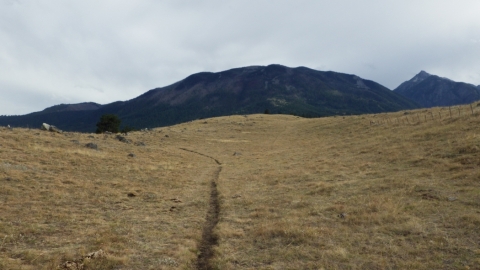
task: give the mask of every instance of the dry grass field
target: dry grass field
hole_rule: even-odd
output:
[[[77,262],[84,270],[93,269],[480,269],[480,107],[473,103],[473,107],[437,108],[385,114],[306,119],[283,115],[252,115],[213,118],[142,132],[133,132],[126,136],[132,143],[121,142],[112,135],[69,133],[60,134],[32,129],[0,129],[0,269],[65,269],[65,261]],[[89,253],[102,249],[106,255],[98,258],[82,259]],[[87,143],[98,144],[97,150],[84,147]]]

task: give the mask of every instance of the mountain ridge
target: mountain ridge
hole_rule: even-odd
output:
[[[73,111],[83,111],[94,110],[98,109],[102,107],[102,105],[94,102],[81,102],[83,103],[67,104],[61,104],[52,106],[40,111],[45,113],[52,112]]]
[[[248,114],[268,112],[314,117],[386,112],[417,108],[419,105],[375,82],[355,75],[329,71],[319,71],[304,67],[292,68],[276,64],[265,66],[252,66],[235,68],[219,72],[201,72],[190,75],[184,79],[164,87],[154,88],[131,100],[114,102],[109,104],[84,103],[49,107],[43,111],[15,117],[0,117],[0,125],[25,126],[37,126],[46,121],[65,130],[92,132],[100,116],[108,113],[117,114],[125,125],[138,128],[165,126],[202,118],[239,114]]]

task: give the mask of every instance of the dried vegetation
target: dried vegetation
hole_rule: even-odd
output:
[[[209,237],[214,237],[213,257],[203,264],[215,269],[480,269],[480,107],[463,106],[458,109],[441,108],[385,114],[307,119],[281,115],[258,115],[223,117],[197,121],[145,132],[134,132],[127,136],[132,143],[119,142],[114,135],[95,135],[75,133],[58,134],[36,130],[0,128],[0,269],[54,269],[66,261],[73,261],[99,249],[105,251],[106,257],[86,263],[84,269],[200,269],[202,235],[211,208],[212,181],[215,181],[218,220]],[[97,150],[84,147],[88,143],[98,144]]]

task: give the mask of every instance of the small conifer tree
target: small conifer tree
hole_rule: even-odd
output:
[[[120,127],[121,121],[117,115],[111,114],[104,114],[106,115],[102,115],[98,123],[96,124],[97,128],[96,133],[102,133],[107,132],[118,133]]]

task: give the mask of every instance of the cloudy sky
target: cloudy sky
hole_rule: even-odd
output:
[[[27,114],[59,103],[76,103],[90,101],[104,104],[119,100],[131,99],[151,89],[169,85],[199,71],[216,72],[243,66],[277,64],[293,67],[302,66],[324,71],[329,70],[357,75],[363,78],[373,80],[391,89],[414,76],[421,70],[457,81],[480,85],[480,0],[335,0],[148,0],[0,0],[0,115]]]

